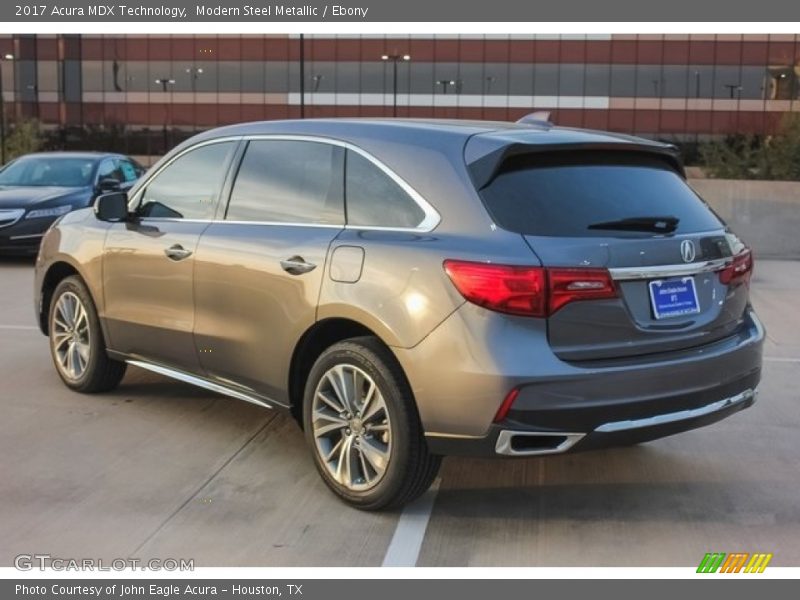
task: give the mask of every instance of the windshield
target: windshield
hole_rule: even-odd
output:
[[[505,229],[529,235],[569,237],[606,236],[623,237],[691,233],[714,230],[724,227],[719,219],[666,161],[645,155],[621,152],[567,152],[546,156],[528,155],[509,159],[499,173],[480,193],[495,222]]]
[[[95,162],[93,159],[72,157],[23,157],[10,164],[0,172],[0,186],[43,186],[82,187],[90,184]]]

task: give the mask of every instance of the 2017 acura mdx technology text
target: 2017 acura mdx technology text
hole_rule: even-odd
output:
[[[200,134],[171,151],[129,191],[102,195],[93,207],[66,214],[46,234],[36,264],[36,313],[59,375],[70,389],[100,393],[118,385],[128,363],[262,406],[289,411],[302,426],[317,468],[327,485],[346,502],[365,510],[397,506],[423,493],[434,478],[443,454],[522,457],[642,442],[711,423],[752,405],[760,375],[764,331],[748,301],[752,253],[687,185],[674,147],[631,137],[558,127],[534,120],[524,123],[334,119],[241,124]]]

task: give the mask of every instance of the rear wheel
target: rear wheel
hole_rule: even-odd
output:
[[[304,430],[317,468],[326,484],[344,501],[360,509],[375,510],[399,506],[413,500],[427,489],[437,474],[441,459],[429,453],[410,389],[399,366],[386,348],[376,338],[364,337],[335,344],[320,355],[309,374],[304,397]]]
[[[83,281],[78,276],[70,276],[61,281],[55,289],[50,305],[49,318],[49,333],[51,354],[58,373],[67,386],[77,391],[91,393],[107,391],[116,387],[124,375],[127,364],[108,358],[96,310],[91,297]]]

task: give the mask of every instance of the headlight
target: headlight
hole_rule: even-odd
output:
[[[26,214],[25,219],[50,217],[57,217],[66,214],[72,210],[72,206],[68,205],[63,205],[63,206],[41,209],[32,210]]]

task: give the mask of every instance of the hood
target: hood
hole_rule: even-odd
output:
[[[62,200],[74,205],[82,199],[88,202],[90,194],[90,188],[61,187],[51,186],[0,186],[0,208],[4,209],[19,208],[27,208],[40,203]]]

